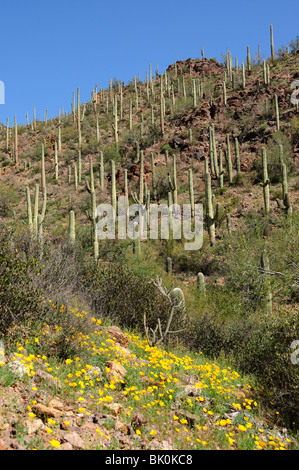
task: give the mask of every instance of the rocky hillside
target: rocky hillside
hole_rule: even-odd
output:
[[[74,91],[71,114],[60,109],[57,116],[33,121],[11,127],[3,123],[0,130],[0,213],[1,237],[0,250],[1,307],[0,332],[6,356],[0,369],[0,438],[3,448],[119,448],[124,449],[295,448],[298,425],[298,368],[295,349],[298,340],[299,266],[299,126],[298,105],[291,103],[292,85],[298,78],[299,55],[296,51],[257,63],[248,56],[246,64],[233,64],[229,50],[223,64],[213,59],[189,59],[171,64],[163,74],[147,72],[145,81],[135,78],[126,84],[114,78],[106,89],[93,88],[90,102],[80,103],[80,89]],[[125,196],[129,204],[140,202],[148,209],[150,204],[203,204],[203,247],[194,251],[184,250],[185,239],[97,239],[96,206],[105,202],[117,207],[117,196]],[[111,323],[127,333],[126,345],[112,339],[107,329]],[[93,324],[106,326],[93,330],[78,322],[88,311]],[[110,376],[110,365],[124,372],[117,380]],[[62,306],[83,314],[73,319]],[[47,302],[57,305],[54,318]],[[81,362],[81,347],[85,355]]]

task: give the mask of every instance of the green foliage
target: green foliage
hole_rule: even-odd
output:
[[[295,40],[291,40],[291,43],[290,41],[289,45],[291,49],[291,52],[295,52],[299,50],[299,36],[297,36]]]
[[[104,162],[110,164],[111,160],[114,160],[116,165],[117,165],[118,162],[122,162],[125,155],[125,148],[120,145],[117,146],[114,142],[101,149],[103,152]]]
[[[9,231],[2,228],[0,232],[0,283],[1,287],[0,292],[0,307],[1,311],[0,322],[0,333],[6,334],[8,329],[38,317],[43,312],[42,293],[38,289],[33,286],[30,274],[38,269],[38,263],[34,258],[24,259],[22,255],[14,245]]]
[[[266,151],[267,149],[268,174],[270,182],[274,184],[280,182],[281,182],[281,173],[280,152],[279,145],[282,145],[283,151],[283,160],[286,165],[289,173],[293,170],[293,163],[291,157],[291,147],[288,139],[282,131],[276,131],[273,135],[267,144]],[[262,159],[259,155],[254,164],[254,168],[256,171],[256,178],[260,183],[263,179],[263,172]]]
[[[14,187],[3,182],[1,182],[0,185],[0,217],[4,217],[11,216],[13,212],[13,209],[14,205],[18,203],[20,198],[19,197],[15,188]]]
[[[151,282],[139,277],[128,267],[122,264],[114,263],[109,263],[107,266],[99,267],[92,265],[86,267],[83,273],[82,281],[84,290],[96,315],[101,318],[108,317],[111,321],[118,322],[119,324],[143,330],[143,324],[144,314],[146,314],[149,328],[156,326],[157,317],[159,317],[163,325],[166,321],[169,313],[169,305],[163,297]]]

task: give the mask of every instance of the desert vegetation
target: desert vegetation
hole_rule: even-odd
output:
[[[298,104],[291,103],[292,83],[298,79],[298,38],[275,53],[271,27],[269,58],[261,60],[260,52],[253,58],[248,46],[246,63],[233,62],[229,49],[222,62],[204,57],[177,61],[161,73],[148,68],[144,82],[135,76],[127,85],[114,77],[106,89],[93,88],[90,101],[81,104],[79,88],[73,91],[72,112],[59,110],[56,117],[49,117],[45,109],[43,122],[36,119],[33,105],[33,119],[25,125],[2,123],[0,130],[0,337],[4,350],[0,370],[0,443],[3,448],[170,449],[297,449],[298,415],[298,363],[292,354],[299,338],[299,187]],[[96,208],[101,204],[110,204],[117,212],[120,196],[129,204],[141,204],[147,213],[151,204],[167,205],[172,220],[172,204],[190,204],[193,229],[196,204],[203,206],[203,243],[199,250],[185,250],[186,239],[176,239],[171,222],[169,239],[136,236],[99,239],[96,230],[101,219]],[[119,213],[115,220],[117,236],[121,231]]]

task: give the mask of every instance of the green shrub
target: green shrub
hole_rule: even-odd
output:
[[[299,326],[299,318],[295,308],[288,312],[281,308],[270,316],[261,311],[247,317],[237,315],[220,319],[217,310],[204,313],[193,320],[191,331],[187,338],[188,344],[192,349],[203,351],[207,356],[214,357],[223,354],[230,358],[231,364],[246,373],[254,374],[257,378],[262,391],[262,398],[275,404],[275,409],[279,411],[281,422],[294,429],[298,428],[299,420],[299,414],[297,404],[299,385],[298,387],[299,371],[298,365],[291,363],[291,343],[298,338]]]
[[[37,259],[31,258],[26,260],[15,246],[9,231],[3,228],[0,231],[0,305],[1,312],[0,319],[0,331],[4,336],[12,326],[16,326],[30,319],[37,318],[43,313],[42,293],[33,286],[30,273],[35,272],[39,269]]]
[[[103,266],[96,267],[95,265],[86,266],[82,278],[82,283],[85,294],[93,312],[100,318],[108,318],[112,321],[125,326],[138,329],[143,330],[144,313],[146,315],[149,328],[155,327],[159,317],[163,326],[165,325],[169,314],[169,305],[167,301],[152,283],[135,275],[131,269],[124,264],[114,263],[110,263]]]
[[[268,173],[270,184],[273,183],[273,184],[281,182],[282,177],[281,174],[280,152],[279,145],[282,145],[283,149],[283,160],[287,167],[289,173],[293,172],[293,164],[292,160],[290,156],[292,151],[288,138],[280,131],[278,131],[273,134],[272,138],[268,141],[266,149],[267,151],[268,169]],[[263,181],[263,170],[261,154],[255,161],[253,166],[256,171],[256,181],[261,182]]]
[[[8,215],[12,215],[12,212],[14,204],[18,203],[19,199],[16,189],[12,186],[2,182],[1,184],[0,182],[0,216],[3,217],[7,217]]]

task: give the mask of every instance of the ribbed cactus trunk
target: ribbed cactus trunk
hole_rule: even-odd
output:
[[[155,161],[155,157],[153,152],[151,152],[151,158],[152,176],[152,191],[154,200],[156,200],[157,195],[156,184],[156,176]]]
[[[39,214],[39,185],[40,184],[36,183],[35,188],[35,194],[34,205],[33,218],[32,216],[31,201],[29,187],[26,188],[27,203],[27,207],[28,225],[31,232],[37,241],[39,238],[39,234],[42,235],[42,228],[41,226],[44,220],[46,211],[47,203],[47,196],[46,187],[44,188],[43,193],[43,200],[42,205],[41,214]]]
[[[193,178],[193,174],[192,169],[189,169],[188,173],[189,189],[189,197],[191,209],[191,217],[193,218],[195,214],[194,195]]]
[[[6,131],[6,152],[8,152],[9,148],[9,118],[7,118]]]
[[[208,232],[211,246],[215,245],[215,226],[214,215],[212,197],[211,178],[210,173],[206,170],[205,177],[205,195],[206,215],[206,219]]]
[[[166,265],[166,270],[168,274],[172,274],[172,258],[168,257],[167,256]]]
[[[223,81],[223,101],[224,105],[227,105],[227,96],[226,83],[227,82]]]
[[[114,130],[115,140],[117,151],[118,149],[119,138],[118,131],[118,108],[117,95],[115,95],[114,102]]]
[[[45,189],[46,185],[45,165],[45,148],[43,142],[42,144],[41,161],[41,187],[42,191]]]
[[[224,185],[224,177],[223,160],[223,153],[221,148],[219,151],[219,186],[221,190],[223,189]]]
[[[101,189],[104,189],[104,162],[103,153],[104,152],[100,151],[100,185]]]
[[[271,58],[273,62],[275,59],[275,51],[274,46],[273,31],[273,27],[274,26],[270,25],[270,40],[271,54]]]
[[[279,111],[278,98],[276,93],[274,96],[275,118],[276,118],[276,125],[278,132],[280,129],[280,122]]]
[[[115,161],[113,160],[111,160],[111,204],[114,210],[114,214],[116,214],[116,184],[115,165]]]
[[[288,192],[287,173],[287,169],[286,164],[283,163],[282,166],[282,185],[283,199],[283,203],[284,207],[283,208],[287,216],[290,216],[292,213],[292,208]]]
[[[72,245],[75,241],[76,236],[75,231],[75,214],[74,210],[71,210],[69,213],[69,240]]]
[[[78,149],[78,183],[80,183],[82,178],[82,156],[81,149]]]
[[[15,163],[17,166],[18,162],[18,130],[16,116],[14,116],[14,151]]]
[[[228,171],[229,183],[231,184],[233,180],[233,169],[232,165],[231,152],[229,135],[227,133],[226,137],[227,149],[226,155]]]
[[[201,294],[205,294],[206,291],[205,286],[205,281],[203,273],[199,272],[197,275],[197,285],[198,289]]]
[[[262,151],[262,156],[263,176],[263,189],[264,205],[264,209],[266,214],[269,214],[270,210],[270,191],[269,187],[270,183],[268,175],[267,158],[266,150],[263,146]]]
[[[59,177],[59,172],[58,161],[58,157],[57,142],[55,142],[54,145],[54,165],[55,179],[58,183]]]

